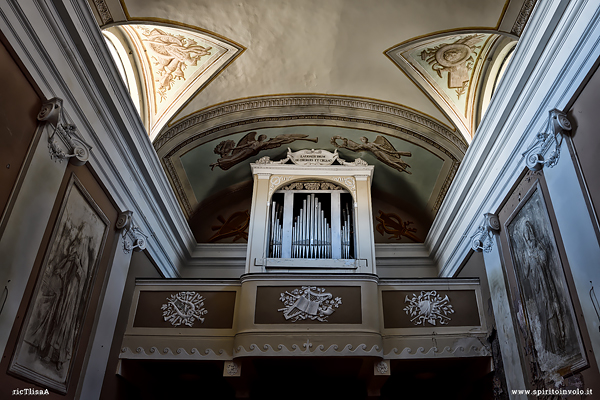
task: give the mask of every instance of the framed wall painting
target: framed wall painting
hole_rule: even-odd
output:
[[[79,344],[83,322],[89,303],[93,285],[110,226],[109,220],[83,186],[74,173],[69,180],[32,295],[9,368],[10,373],[63,394],[67,392],[73,364]]]
[[[545,381],[560,381],[562,376],[582,368],[588,364],[582,339],[578,327],[556,239],[540,184],[539,179],[531,188],[507,220],[505,224],[509,250],[513,264],[516,280],[530,342],[534,352],[533,356]]]

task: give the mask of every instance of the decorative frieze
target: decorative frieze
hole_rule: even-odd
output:
[[[525,0],[512,28],[511,33],[517,36],[521,36],[525,26],[531,14],[536,3],[536,0]]]
[[[491,213],[485,213],[484,216],[484,224],[478,227],[477,231],[471,236],[471,246],[474,251],[479,252],[483,250],[488,253],[491,252],[493,245],[493,232],[499,231],[500,227],[499,220],[497,216]]]
[[[234,357],[251,356],[369,356],[382,357],[382,350],[380,346],[374,345],[370,348],[365,344],[361,344],[354,346],[351,344],[341,345],[333,344],[326,348],[323,344],[314,347],[308,338],[305,343],[300,346],[296,344],[292,344],[290,349],[284,344],[280,344],[274,347],[268,344],[261,346],[252,343],[247,350],[244,346],[238,346],[234,351]]]
[[[419,347],[415,350],[409,347],[405,347],[401,351],[397,348],[394,348],[383,356],[387,359],[406,359],[429,358],[446,358],[469,357],[482,357],[492,355],[490,347],[483,345],[459,346],[454,347],[446,346],[441,351],[436,347],[432,347],[427,350],[423,347]]]
[[[538,171],[545,167],[554,167],[558,162],[560,158],[560,149],[562,144],[563,136],[568,134],[572,128],[571,124],[565,112],[555,109],[549,111],[549,117],[544,131],[538,133],[528,149],[522,154],[525,159],[526,164],[529,169],[533,171]],[[554,147],[549,156],[546,160],[545,156],[552,146]]]
[[[69,159],[72,164],[79,166],[84,165],[89,159],[92,147],[84,141],[75,125],[66,122],[62,105],[63,103],[62,99],[55,97],[44,103],[40,111],[37,116],[38,120],[51,130],[48,137],[48,147],[51,159],[60,163],[62,160]]]

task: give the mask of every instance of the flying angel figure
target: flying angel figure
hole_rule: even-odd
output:
[[[297,140],[304,140],[317,143],[319,138],[308,138],[308,135],[302,134],[282,134],[265,141],[266,135],[262,134],[255,138],[257,132],[250,132],[243,137],[237,144],[232,140],[226,140],[219,143],[214,149],[214,153],[222,156],[216,162],[210,165],[212,171],[216,165],[224,170],[226,170],[239,163],[251,157],[256,155],[261,151],[276,148],[293,142]]]
[[[397,151],[389,141],[384,136],[378,136],[373,142],[369,142],[367,138],[363,136],[360,138],[361,142],[360,144],[348,139],[336,135],[331,138],[331,143],[338,148],[344,148],[355,152],[368,151],[374,154],[377,159],[400,172],[404,172],[411,174],[413,173],[406,169],[411,166],[403,161],[401,157],[404,156],[408,157],[412,156],[412,152],[401,151]],[[342,144],[338,144],[336,140],[342,140]]]
[[[157,79],[160,94],[162,99],[166,98],[166,91],[171,89],[176,78],[185,80],[184,69],[188,66],[196,66],[201,57],[211,55],[210,51],[213,47],[204,47],[197,44],[195,40],[179,35],[173,35],[156,28],[144,33],[146,37],[145,41],[154,56],[157,73],[163,77]]]

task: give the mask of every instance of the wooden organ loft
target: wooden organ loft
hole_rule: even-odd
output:
[[[287,158],[279,161],[272,161],[266,157],[251,165],[254,179],[253,198],[246,268],[246,273],[275,272],[340,272],[375,273],[372,210],[370,193],[373,167],[358,159],[351,163],[339,158],[338,154],[323,150],[302,150],[294,153],[288,150]]]

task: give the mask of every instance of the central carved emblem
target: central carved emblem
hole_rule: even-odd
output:
[[[457,40],[453,43],[449,44],[442,44],[422,51],[421,56],[422,60],[427,61],[440,78],[442,78],[442,72],[448,72],[448,81],[447,85],[449,89],[456,89],[458,98],[465,93],[469,80],[469,72],[473,67],[478,49],[481,48],[477,44],[482,41],[485,35],[479,34],[473,34]]]
[[[189,291],[187,292],[180,292],[167,299],[167,304],[162,304],[163,316],[164,320],[169,322],[174,326],[179,326],[183,324],[187,326],[192,327],[195,321],[198,320],[202,323],[205,322],[203,316],[207,314],[207,311],[204,307],[204,298],[196,292]]]
[[[405,298],[405,303],[410,303],[403,310],[411,317],[411,321],[416,325],[425,325],[425,322],[435,326],[437,321],[439,320],[440,325],[446,325],[452,319],[447,315],[454,313],[453,307],[449,304],[450,300],[446,294],[443,298],[435,291],[421,291],[420,295],[413,294],[411,299],[407,295]]]
[[[307,319],[323,322],[327,322],[327,317],[333,313],[342,303],[342,299],[339,296],[334,299],[332,293],[326,293],[324,288],[320,288],[313,286],[303,286],[299,289],[295,289],[291,292],[281,293],[280,300],[284,303],[285,307],[277,310],[282,311],[285,319],[294,322]]]

